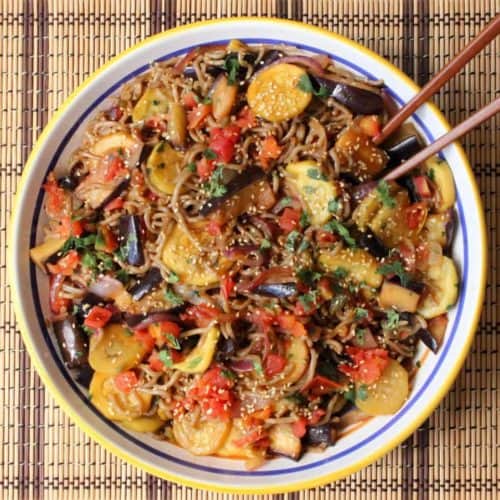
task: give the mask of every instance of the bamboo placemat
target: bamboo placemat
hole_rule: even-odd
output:
[[[106,0],[28,1],[0,0],[0,61],[1,65],[0,106],[0,319],[2,331],[0,342],[1,468],[1,498],[89,499],[114,498],[146,499],[167,498],[195,499],[224,497],[187,488],[156,479],[120,461],[93,442],[74,426],[54,403],[31,366],[14,320],[6,278],[7,223],[11,213],[13,195],[29,151],[47,120],[65,97],[90,73],[115,54],[147,36],[170,27],[204,19],[242,15],[275,16],[300,20],[339,32],[380,53],[422,84],[498,11],[498,0],[413,0],[385,1],[367,0],[305,1],[253,0],[213,1],[205,0],[149,1]],[[285,498],[303,499],[430,498],[499,498],[499,463],[498,388],[500,359],[496,333],[500,279],[497,274],[500,175],[496,145],[500,143],[499,117],[468,135],[463,141],[481,190],[489,231],[490,266],[484,311],[472,351],[452,390],[428,421],[399,448],[366,469],[342,481],[318,489],[287,495],[274,495],[275,500]],[[497,39],[434,99],[453,124],[458,122],[493,99],[500,89],[500,44]]]

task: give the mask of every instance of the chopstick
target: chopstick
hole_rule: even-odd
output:
[[[378,145],[385,141],[417,108],[425,102],[456,74],[470,60],[497,36],[500,32],[500,13],[453,59],[443,68],[422,88],[420,92],[416,95],[392,117],[384,127],[378,136],[373,139],[374,143]]]
[[[500,96],[493,101],[468,118],[448,132],[440,137],[434,142],[423,149],[404,163],[384,176],[382,180],[394,180],[410,171],[423,161],[438,152],[446,146],[491,117],[500,111]]]

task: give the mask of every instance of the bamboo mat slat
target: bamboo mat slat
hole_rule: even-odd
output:
[[[127,0],[72,0],[34,1],[0,0],[0,328],[0,374],[1,498],[140,499],[180,498],[187,500],[230,498],[175,485],[155,478],[120,461],[84,435],[57,407],[31,366],[15,323],[6,276],[7,228],[15,190],[26,158],[45,123],[65,97],[87,76],[114,55],[147,36],[171,27],[205,19],[243,15],[273,16],[300,20],[336,31],[377,51],[422,85],[499,10],[498,0],[226,0],[156,0],[131,2]],[[315,490],[266,497],[273,500],[360,499],[495,499],[500,497],[499,484],[500,435],[498,423],[498,389],[500,360],[497,337],[499,280],[497,267],[500,238],[498,231],[500,179],[497,146],[500,142],[499,116],[470,133],[463,141],[479,184],[486,214],[489,238],[489,271],[484,311],[472,350],[451,392],[429,419],[404,444],[374,464],[342,481]],[[495,97],[500,90],[500,41],[496,40],[434,98],[451,123],[457,123]]]

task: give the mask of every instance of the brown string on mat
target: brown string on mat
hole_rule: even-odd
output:
[[[420,92],[416,95],[395,115],[389,120],[380,133],[373,140],[376,145],[383,143],[392,133],[396,131],[407,118],[433,95],[456,74],[476,55],[497,36],[500,34],[500,13],[454,58],[446,65],[422,88]]]

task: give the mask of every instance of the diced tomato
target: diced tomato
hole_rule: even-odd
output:
[[[99,237],[95,244],[95,249],[109,253],[113,253],[117,249],[119,245],[117,239],[114,234],[109,227],[105,226],[101,226],[99,231],[100,239]]]
[[[104,209],[106,211],[111,211],[122,208],[124,204],[124,201],[122,197],[116,197],[105,206]]]
[[[144,175],[140,169],[138,168],[132,170],[131,179],[131,183],[133,186],[137,186],[141,187],[145,185],[145,182]]]
[[[389,357],[388,352],[384,349],[377,348],[373,349],[363,349],[352,346],[347,346],[346,351],[353,361],[353,367],[346,364],[339,364],[338,368],[341,372],[350,377],[354,381],[368,384],[372,384],[378,380],[389,363]]]
[[[429,184],[427,180],[427,177],[422,175],[423,176],[417,176],[413,178],[413,183],[415,187],[415,189],[420,198],[429,198],[433,195],[432,194]]]
[[[322,408],[318,408],[312,411],[311,417],[308,420],[308,424],[311,425],[316,425],[326,413],[325,410],[321,409]]]
[[[317,288],[321,296],[324,300],[331,300],[333,297],[332,285],[330,279],[326,277],[321,277],[317,284]]]
[[[161,372],[164,370],[165,366],[163,362],[160,359],[157,351],[155,351],[149,356],[148,361],[149,365],[152,370],[157,372]]]
[[[122,392],[126,393],[130,393],[133,388],[138,385],[138,377],[134,371],[128,370],[130,371],[123,372],[115,376],[114,382],[117,388]]]
[[[63,309],[67,309],[71,303],[70,299],[65,298],[61,297],[62,286],[65,278],[65,276],[61,274],[50,275],[49,282],[49,302],[50,308],[53,313],[57,315],[62,313]]]
[[[406,208],[406,221],[409,229],[413,230],[418,228],[424,221],[427,212],[425,206],[424,202],[418,202],[413,204]]]
[[[267,355],[264,364],[264,370],[267,377],[272,377],[282,372],[287,364],[287,360],[283,356],[276,354],[271,353]]]
[[[284,210],[280,217],[278,222],[281,229],[287,233],[290,232],[298,227],[301,214],[301,210],[293,209],[288,207],[284,209]]]
[[[217,154],[217,160],[228,164],[232,159],[234,154],[235,146],[239,139],[241,130],[237,125],[229,125],[224,128],[216,127],[212,128],[210,132],[211,139],[208,147]]]
[[[155,338],[149,333],[148,329],[141,329],[137,330],[134,330],[134,338],[140,342],[145,346],[147,352],[148,352],[152,351],[155,345]]]
[[[109,321],[112,315],[112,311],[106,308],[99,306],[93,306],[84,321],[84,325],[90,328],[101,328],[105,326]]]
[[[281,154],[283,149],[278,143],[274,136],[270,135],[263,140],[261,144],[261,149],[258,158],[260,165],[266,169],[270,166],[270,161],[278,158]]]
[[[307,428],[307,421],[305,417],[299,417],[299,419],[292,423],[292,430],[295,436],[299,438],[301,438],[306,434]]]
[[[363,132],[369,136],[374,137],[379,134],[381,130],[381,126],[379,118],[377,115],[370,115],[364,116],[359,120],[359,125]]]
[[[259,427],[260,428],[254,429],[247,433],[241,438],[233,440],[233,443],[238,447],[245,447],[251,444],[253,444],[265,437],[266,435],[263,429]]]
[[[269,311],[265,309],[257,309],[249,315],[249,321],[257,326],[261,332],[265,333],[269,332],[276,319],[275,315]]]
[[[203,180],[207,180],[215,169],[216,165],[214,160],[209,160],[203,156],[196,164],[196,169],[197,173],[201,178]]]
[[[334,233],[324,230],[320,229],[318,230],[317,230],[315,234],[316,240],[320,245],[327,245],[331,243],[333,243],[339,239]]]
[[[201,303],[202,304],[195,305],[188,308],[185,313],[181,314],[181,318],[183,321],[188,320],[194,321],[197,326],[201,328],[207,326],[223,314],[220,310],[213,306],[207,304]]]
[[[223,128],[219,127],[214,127],[210,130],[210,134],[211,140],[215,139],[219,137],[224,137],[229,140],[232,144],[236,144],[240,139],[241,131],[240,127],[236,124],[230,124]]]
[[[221,284],[221,291],[223,296],[225,300],[228,300],[235,287],[235,283],[231,276],[227,275],[222,279]]]
[[[80,262],[81,258],[76,250],[70,250],[65,256],[58,260],[56,264],[47,264],[47,267],[50,273],[55,274],[61,274],[65,276],[70,276],[74,271]]]
[[[319,375],[315,375],[311,382],[306,386],[305,390],[309,390],[310,393],[316,396],[327,394],[337,389],[341,389],[345,386],[326,377]]]
[[[207,225],[206,228],[208,234],[215,237],[218,236],[222,235],[222,225],[219,221],[215,219],[211,219]]]
[[[287,333],[295,337],[301,337],[307,335],[307,331],[303,324],[293,315],[288,313],[283,313],[277,316],[279,327]]]
[[[189,92],[185,94],[184,94],[182,98],[183,103],[186,108],[191,109],[195,108],[197,106],[197,102],[195,94],[193,92]]]
[[[105,112],[106,119],[113,121],[118,121],[122,118],[123,114],[123,111],[121,107],[117,106],[113,106]]]
[[[211,104],[204,104],[200,103],[194,108],[188,112],[188,129],[193,130],[199,128],[203,124],[205,120],[211,112],[212,108]]]
[[[159,324],[161,332],[166,335],[170,334],[177,338],[181,334],[181,330],[180,326],[176,323],[171,321],[163,321]]]
[[[74,236],[78,237],[82,235],[84,231],[84,225],[82,221],[83,220],[73,220],[71,224],[71,234]]]
[[[271,417],[272,411],[272,407],[269,405],[262,409],[253,412],[246,418],[249,418],[253,420],[257,420],[264,421]]]
[[[111,181],[118,177],[123,177],[128,172],[125,166],[123,159],[116,155],[111,158],[108,161],[105,175],[104,177],[105,181]]]
[[[47,197],[45,207],[48,216],[52,218],[56,218],[61,216],[66,204],[67,198],[63,188],[60,187],[57,182],[53,173],[50,173],[47,178],[46,182],[43,186]]]
[[[239,113],[236,121],[236,125],[243,129],[253,128],[256,124],[256,118],[254,112],[246,105]]]

